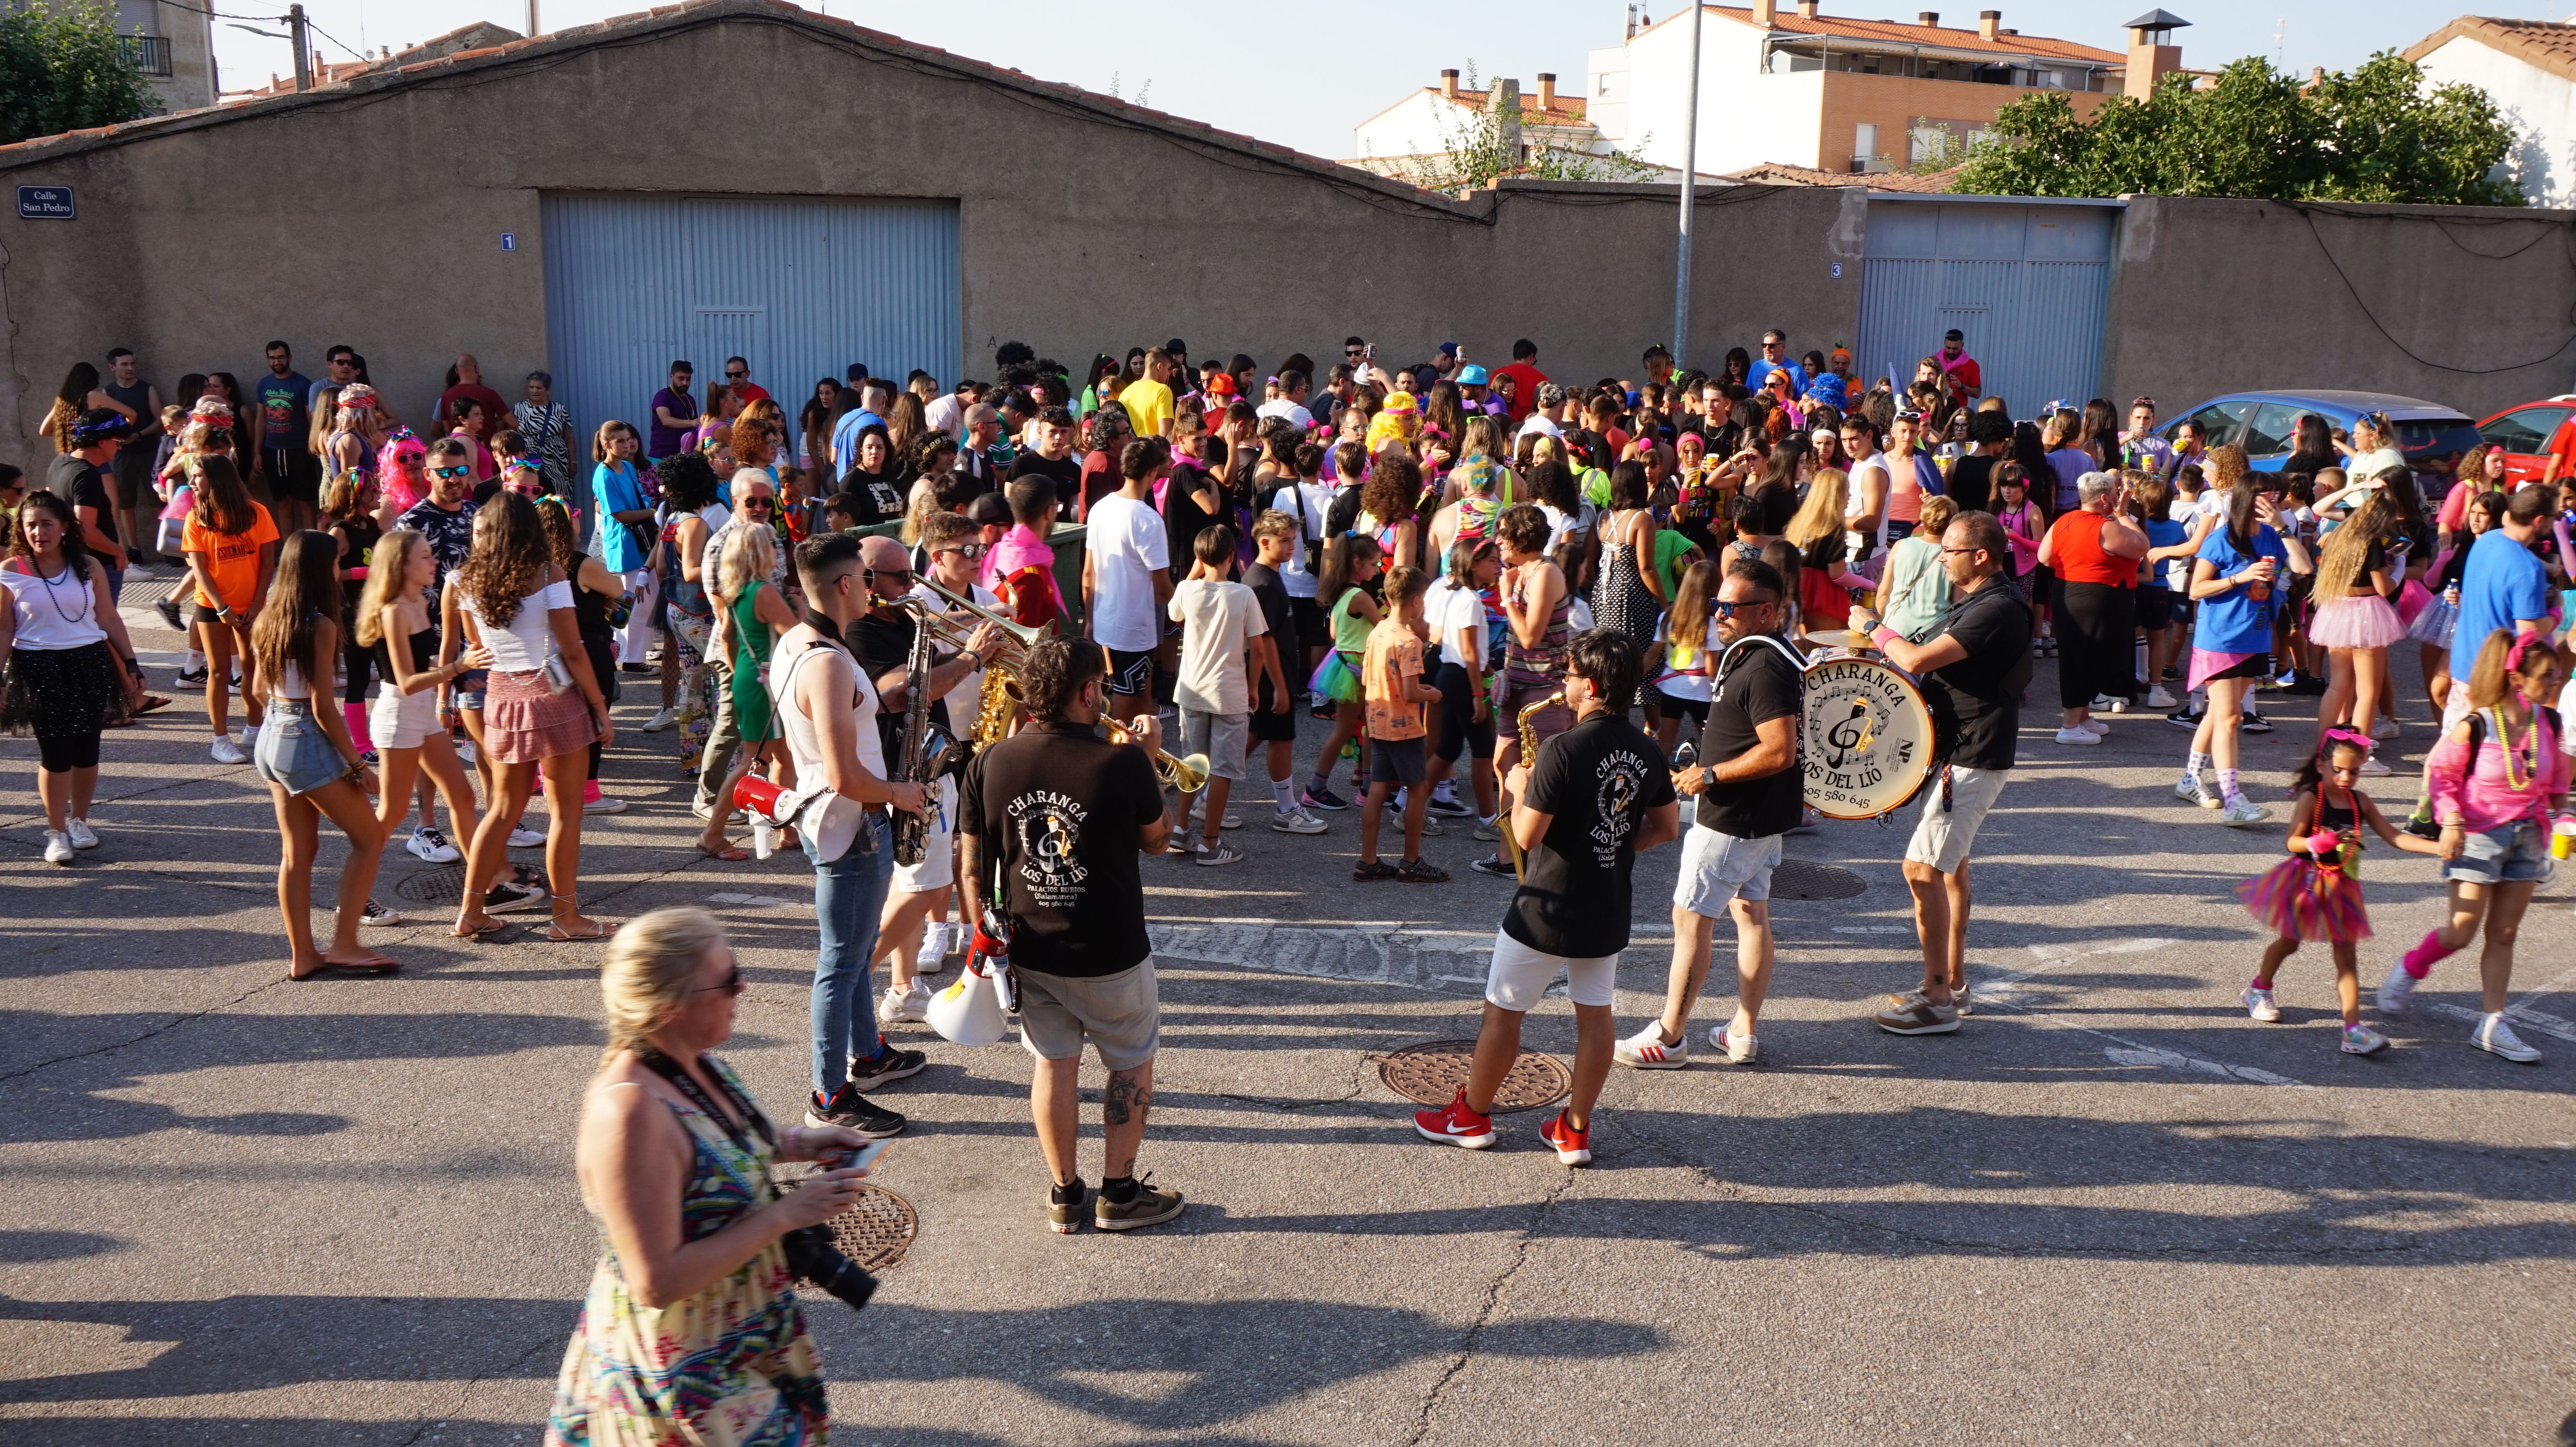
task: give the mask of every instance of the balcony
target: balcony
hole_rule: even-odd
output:
[[[145,35],[118,35],[120,56],[137,71],[152,77],[172,77],[174,72],[170,40],[165,36]]]

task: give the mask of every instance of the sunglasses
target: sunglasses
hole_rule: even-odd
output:
[[[764,496],[752,496],[740,499],[739,504],[743,509],[748,510],[756,508],[765,510],[774,507],[774,499]]]
[[[910,569],[893,570],[862,569],[862,577],[871,584],[876,580],[881,578],[900,583],[909,584],[915,576]]]
[[[1713,600],[1711,605],[1715,616],[1724,619],[1732,619],[1739,611],[1770,606],[1775,600],[1766,599],[1735,602],[1723,600]]]
[[[724,374],[728,380],[738,381],[747,379],[747,371],[729,371]]]
[[[935,550],[941,553],[951,553],[969,560],[980,559],[988,550],[988,545],[980,542],[963,543]]]
[[[470,474],[470,465],[457,465],[448,467],[439,467],[430,469],[432,475],[444,479],[452,479],[464,477]]]
[[[730,996],[739,996],[746,989],[746,977],[740,965],[736,963],[729,970],[725,978],[719,984],[699,988],[695,993],[720,991]]]

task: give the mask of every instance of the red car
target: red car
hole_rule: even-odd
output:
[[[2547,399],[2521,404],[2499,412],[2480,422],[2476,428],[2483,442],[2506,453],[2507,477],[2516,484],[2539,481],[2548,465],[2547,447],[2561,426],[2576,413],[2576,394],[2561,394]]]

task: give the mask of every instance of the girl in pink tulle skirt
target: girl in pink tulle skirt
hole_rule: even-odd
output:
[[[2356,944],[2372,936],[2357,869],[2364,826],[2401,851],[2439,855],[2438,845],[2395,830],[2373,800],[2355,787],[2370,748],[2370,738],[2349,728],[2329,728],[2322,754],[2308,759],[2293,777],[2296,793],[2287,843],[2288,859],[2237,889],[2250,914],[2276,933],[2242,998],[2251,1018],[2268,1023],[2281,1019],[2273,984],[2281,965],[2308,940],[2330,944],[2344,1024],[2342,1050],[2365,1055],[2385,1047],[2386,1038],[2360,1022]]]

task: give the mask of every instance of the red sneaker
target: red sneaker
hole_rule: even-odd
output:
[[[1490,1117],[1473,1111],[1467,1106],[1463,1086],[1450,1104],[1442,1109],[1416,1111],[1414,1115],[1417,1131],[1425,1138],[1470,1149],[1483,1149],[1493,1145],[1495,1137]]]
[[[1558,1115],[1543,1125],[1540,1132],[1544,1141],[1555,1150],[1561,1163],[1570,1166],[1588,1165],[1593,1159],[1588,1146],[1588,1128],[1579,1130],[1570,1125],[1564,1112]]]

